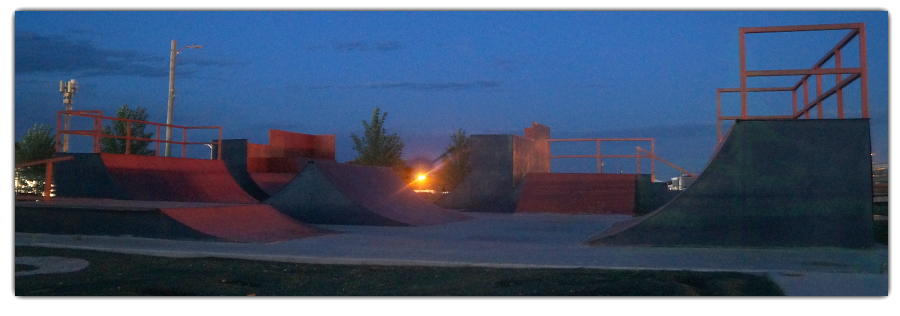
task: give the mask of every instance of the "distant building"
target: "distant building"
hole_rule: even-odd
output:
[[[873,164],[872,174],[873,178],[873,197],[876,202],[886,202],[888,198],[888,166],[887,162],[882,164]]]
[[[681,176],[672,178],[667,183],[669,190],[685,190],[694,182],[696,178],[686,174],[682,174]]]

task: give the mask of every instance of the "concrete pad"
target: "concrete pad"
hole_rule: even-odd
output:
[[[393,227],[334,225],[316,225],[320,228],[341,232],[337,234],[269,243],[241,243],[167,240],[133,237],[73,236],[17,233],[15,239],[16,246],[38,246],[88,249],[127,253],[176,257],[198,257],[202,256],[322,264],[355,264],[445,266],[525,267],[629,269],[716,271],[730,271],[754,273],[815,273],[836,274],[848,278],[859,278],[860,285],[870,279],[888,279],[883,269],[888,261],[888,247],[857,249],[832,247],[810,248],[686,248],[603,246],[588,246],[582,242],[591,232],[609,227],[631,217],[609,215],[521,214],[469,213],[471,220],[431,226],[413,227]],[[805,285],[822,287],[821,278],[790,279],[801,289]],[[857,291],[848,288],[844,295],[859,295]],[[840,286],[835,286],[834,293],[844,293]]]
[[[766,275],[778,284],[787,296],[889,296],[889,280],[885,274],[857,274],[810,272],[800,273],[778,272],[771,272]]]
[[[60,273],[74,272],[86,268],[89,264],[89,262],[83,259],[49,256],[44,257],[15,257],[15,264],[29,265],[38,267],[34,270],[22,271],[15,272],[15,277],[41,274]]]

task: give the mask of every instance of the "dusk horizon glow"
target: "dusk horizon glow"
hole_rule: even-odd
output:
[[[269,128],[301,133],[337,135],[337,161],[344,162],[355,158],[350,134],[362,134],[362,120],[368,120],[376,107],[387,113],[387,133],[397,133],[404,142],[404,160],[433,160],[442,154],[457,128],[468,134],[520,134],[535,121],[551,128],[551,138],[655,138],[656,155],[695,173],[702,171],[716,143],[716,88],[739,88],[738,27],[866,23],[869,102],[874,162],[888,163],[889,52],[887,11],[709,11],[635,12],[567,11],[483,12],[401,11],[334,12],[324,11],[16,11],[14,19],[15,140],[20,140],[35,123],[56,126],[57,111],[64,109],[57,82],[74,79],[80,84],[72,106],[77,110],[101,110],[110,117],[123,105],[146,108],[151,122],[166,123],[170,42],[175,39],[179,46],[202,45],[203,49],[188,49],[177,55],[174,125],[223,127],[223,138],[266,144]],[[779,67],[807,70],[847,33],[840,31],[747,36],[748,69]],[[790,96],[776,95],[750,98],[751,114],[770,115],[790,106]],[[553,172],[595,172],[593,160],[568,162],[554,159]],[[845,95],[848,118],[859,117],[858,82]],[[553,154],[592,154],[593,146],[551,146]],[[750,85],[793,84],[797,77],[752,79]],[[634,161],[610,162],[609,171],[633,172]],[[634,154],[634,144],[610,146],[610,153]],[[729,116],[739,109],[735,96],[722,99]],[[658,180],[679,174],[657,162]],[[844,68],[859,62],[853,49],[847,49]],[[834,117],[834,100],[825,102],[826,118]]]

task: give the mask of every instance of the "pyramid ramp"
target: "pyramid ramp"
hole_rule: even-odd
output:
[[[593,245],[695,246],[706,247],[835,247],[864,248],[873,246],[872,180],[870,131],[868,119],[846,119],[842,120],[766,120],[736,121],[705,169],[690,187],[666,205],[644,216],[619,224],[588,238],[587,243]]]
[[[418,226],[433,225],[464,220],[469,218],[454,211],[443,209],[421,198],[404,183],[390,168],[362,166],[325,162],[308,162],[297,176],[268,199],[263,202],[286,214],[307,223],[349,225],[396,226]]]

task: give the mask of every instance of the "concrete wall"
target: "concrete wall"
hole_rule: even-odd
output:
[[[525,137],[517,135],[471,135],[468,139],[470,150],[470,173],[458,187],[438,202],[440,206],[453,209],[465,209],[473,211],[502,212],[513,212],[518,198],[518,188],[528,173],[537,172],[550,172],[549,144],[546,140],[550,137],[550,131],[548,127],[533,122],[531,127],[525,129],[525,134],[534,138]]]

